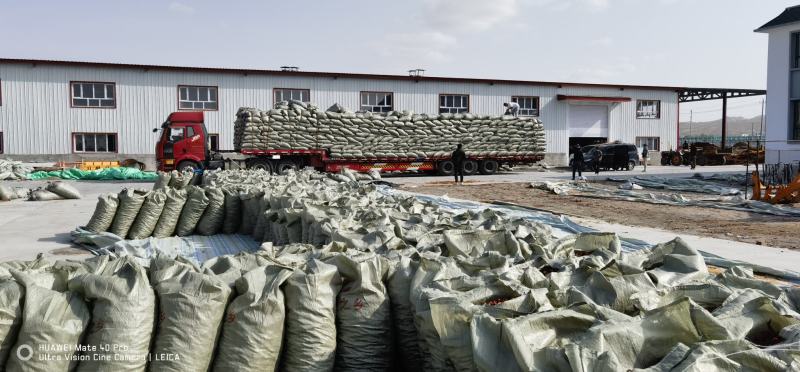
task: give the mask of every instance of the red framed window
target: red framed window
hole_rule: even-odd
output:
[[[76,108],[97,108],[112,109],[116,108],[116,92],[115,83],[111,82],[84,82],[74,81],[70,83],[71,107]]]
[[[76,153],[114,153],[118,152],[118,146],[117,133],[97,133],[77,132],[72,134],[73,152]]]
[[[180,85],[178,88],[178,109],[183,110],[193,110],[214,111],[218,110],[218,87],[214,86],[200,86]]]

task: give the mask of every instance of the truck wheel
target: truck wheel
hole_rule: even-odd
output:
[[[467,160],[462,164],[464,175],[466,176],[470,176],[476,174],[478,171],[478,164],[476,161],[472,160]]]
[[[283,175],[285,174],[290,170],[296,171],[298,168],[297,164],[289,160],[283,160],[279,162],[275,170],[277,174]]]
[[[700,166],[704,166],[707,165],[707,160],[705,156],[697,156],[696,164]]]
[[[454,165],[452,161],[446,160],[442,161],[437,164],[437,170],[439,175],[446,176],[450,176],[454,174]]]
[[[267,159],[260,158],[256,158],[251,160],[248,164],[248,169],[259,170],[263,170],[267,172],[272,172],[272,166],[271,162]]]
[[[197,162],[186,160],[185,161],[181,161],[178,165],[176,169],[181,172],[193,172],[201,168]]]
[[[499,163],[497,161],[493,160],[484,160],[480,162],[479,161],[478,169],[480,174],[486,175],[490,175],[495,173],[497,172],[499,167]]]
[[[626,168],[627,171],[631,171],[635,168],[635,164],[636,165],[634,161],[629,161]]]
[[[667,166],[669,163],[669,158],[667,157],[662,156],[661,159],[660,164],[663,166]]]
[[[673,154],[671,160],[671,164],[674,166],[680,166],[682,162],[682,160],[681,155],[677,154]]]

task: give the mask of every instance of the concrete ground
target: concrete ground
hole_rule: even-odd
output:
[[[0,202],[0,261],[19,259],[34,259],[38,253],[43,253],[47,256],[63,259],[78,259],[92,256],[89,252],[78,248],[71,243],[70,232],[78,226],[86,224],[92,215],[99,195],[105,193],[117,193],[125,188],[137,188],[152,189],[152,182],[127,182],[105,181],[101,182],[85,181],[68,181],[80,191],[83,199],[70,200],[41,201],[37,202],[18,199],[7,202]],[[34,188],[44,186],[46,181],[2,181],[6,185],[11,187]]]
[[[89,253],[72,245],[70,233],[74,228],[87,222],[92,215],[98,195],[111,192],[116,193],[125,188],[152,188],[152,182],[100,182],[79,181],[71,183],[83,194],[83,199],[40,202],[17,200],[9,202],[0,202],[0,248],[0,260],[23,259],[33,259],[39,252],[54,258],[89,258]],[[700,249],[728,258],[746,261],[770,267],[800,271],[800,252],[717,239],[680,234],[685,239]],[[617,225],[598,220],[583,219],[581,223],[598,230],[618,232],[623,235],[655,243],[666,241],[678,235],[673,232],[649,228]],[[567,179],[572,177],[564,168],[547,172],[525,171],[520,170],[491,176],[472,176],[469,180],[483,183],[512,182],[524,182]],[[697,173],[745,173],[745,166],[727,166],[699,168],[693,171],[687,167],[651,166],[646,174],[674,177],[687,177]],[[389,176],[385,180],[404,185],[451,181],[451,177]],[[44,181],[3,181],[8,186],[30,188],[44,186]],[[639,167],[632,172],[604,172],[598,177],[643,175]],[[587,178],[597,177],[592,173]]]

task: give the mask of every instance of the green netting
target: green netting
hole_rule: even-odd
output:
[[[115,168],[106,168],[98,170],[87,171],[74,168],[55,171],[39,171],[31,173],[27,176],[29,180],[38,180],[50,178],[57,178],[73,180],[156,180],[157,176],[156,172],[152,172],[142,171],[134,168],[120,167]]]

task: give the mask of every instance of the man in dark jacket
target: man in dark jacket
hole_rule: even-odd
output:
[[[466,159],[466,155],[462,148],[462,144],[458,144],[456,149],[451,156],[451,160],[454,166],[454,174],[456,185],[460,182],[463,184],[463,177],[464,179],[463,168],[464,162]]]
[[[576,170],[580,178],[582,175],[582,169],[584,162],[584,157],[581,151],[580,145],[576,144],[574,148],[572,167],[572,180],[576,180],[575,179]]]

